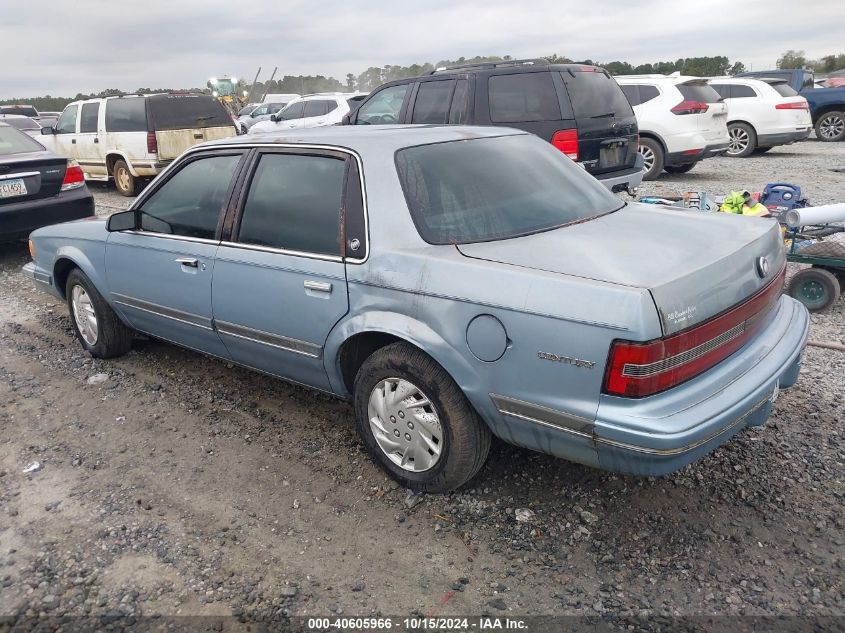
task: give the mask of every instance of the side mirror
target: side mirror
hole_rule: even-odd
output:
[[[274,122],[278,122],[278,118],[276,113],[270,115],[270,120]]]
[[[50,126],[45,126],[40,129],[40,134],[43,135],[51,135],[55,134],[55,130],[54,127]]]
[[[113,232],[136,229],[137,227],[137,216],[136,211],[132,210],[119,212],[112,215],[108,218],[107,225],[107,231]]]
[[[353,112],[348,112],[343,116],[341,121],[341,125],[351,125],[353,122]]]

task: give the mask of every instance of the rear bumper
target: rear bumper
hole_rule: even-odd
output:
[[[802,128],[787,132],[767,134],[758,134],[758,147],[770,147],[789,144],[808,138],[812,130],[812,126],[808,126],[806,129]]]
[[[750,343],[724,362],[703,375],[668,392],[637,401],[603,395],[597,414],[594,433],[599,465],[608,470],[646,476],[667,474],[697,460],[724,443],[745,427],[763,425],[770,415],[774,396],[779,389],[791,387],[797,381],[809,329],[809,315],[804,306],[789,297],[783,296],[769,325]]]
[[[29,237],[29,233],[35,229],[54,224],[94,216],[94,199],[86,185],[78,189],[60,193],[53,197],[8,204],[0,205],[0,239],[11,240]]]
[[[641,183],[643,175],[643,161],[642,156],[638,154],[634,167],[622,170],[592,175],[607,188],[611,191],[618,191],[637,188]]]
[[[719,142],[721,143],[711,144],[706,146],[697,153],[693,154],[678,152],[667,153],[664,158],[664,166],[672,166],[692,163],[723,154],[729,147],[729,142]]]

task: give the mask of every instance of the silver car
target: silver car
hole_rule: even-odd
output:
[[[500,128],[349,126],[212,142],[192,148],[144,190],[129,210],[104,219],[52,226],[31,234],[34,260],[24,268],[37,286],[68,302],[73,327],[84,349],[103,359],[128,352],[137,331],[351,400],[359,436],[374,459],[401,484],[416,490],[449,491],[467,482],[483,466],[493,434],[511,443],[608,470],[643,475],[667,474],[705,455],[744,428],[765,423],[779,390],[796,383],[808,330],[807,310],[782,292],[786,259],[777,222],[764,219],[664,209],[622,202],[551,145],[528,133]]]

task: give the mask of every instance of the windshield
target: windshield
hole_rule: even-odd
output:
[[[9,155],[21,153],[38,152],[43,151],[44,147],[37,143],[27,135],[13,128],[4,126],[0,126],[0,155]]]
[[[467,243],[506,239],[543,231],[602,215],[622,207],[624,203],[548,143],[532,135],[515,135],[499,137],[447,142],[401,149],[396,156],[397,170],[413,219],[423,239],[432,244]]]
[[[11,126],[21,130],[36,130],[40,129],[40,125],[35,121],[28,117],[2,117],[0,121],[4,122]]]

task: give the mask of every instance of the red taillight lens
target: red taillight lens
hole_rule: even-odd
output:
[[[75,160],[69,158],[65,174],[61,187],[61,191],[66,191],[78,188],[84,186],[84,174],[81,168]]]
[[[780,110],[802,110],[809,111],[808,101],[804,100],[804,101],[791,102],[779,103],[775,105],[775,109]]]
[[[577,161],[578,159],[578,135],[577,130],[573,129],[556,131],[552,138],[552,145],[561,151],[571,159]]]
[[[780,297],[785,277],[785,265],[774,280],[754,296],[724,313],[690,329],[668,337],[644,343],[625,341],[616,341],[612,344],[606,371],[603,392],[612,395],[634,398],[649,396],[673,387],[706,371],[732,354],[748,342],[764,326],[764,318]]]
[[[676,115],[700,114],[706,112],[708,109],[708,104],[703,102],[691,100],[684,100],[672,108],[671,107],[671,112]]]
[[[147,135],[147,153],[153,154],[158,152],[157,143],[156,133],[151,131]]]

